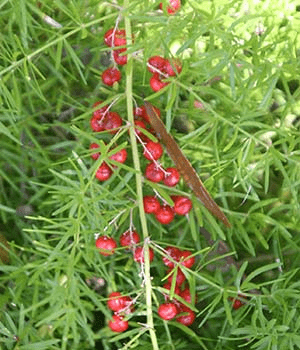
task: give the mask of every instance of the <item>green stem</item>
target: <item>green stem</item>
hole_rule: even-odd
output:
[[[128,55],[128,62],[126,68],[126,90],[127,108],[128,120],[130,124],[130,137],[134,166],[136,170],[136,181],[137,199],[144,241],[144,261],[145,259],[144,267],[145,289],[145,293],[147,317],[147,323],[153,348],[153,350],[157,350],[159,349],[153,322],[152,303],[152,288],[150,270],[149,247],[148,241],[149,237],[143,203],[142,178],[138,152],[137,143],[134,131],[133,102],[132,82],[133,68],[133,61],[131,55]],[[131,26],[129,18],[125,16],[125,28],[127,39],[127,45],[131,45]],[[129,7],[129,0],[124,0],[124,8]]]

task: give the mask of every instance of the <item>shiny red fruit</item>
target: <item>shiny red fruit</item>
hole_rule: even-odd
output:
[[[124,163],[126,161],[127,157],[127,153],[126,149],[121,149],[121,150],[115,153],[108,158],[110,159],[120,163]]]
[[[124,29],[122,29],[110,28],[104,35],[104,41],[107,46],[111,47],[118,46],[122,46],[126,45],[126,33]]]
[[[162,319],[166,320],[170,320],[174,318],[177,314],[177,309],[175,305],[176,304],[170,303],[164,303],[166,304],[161,304],[158,309],[158,314]]]
[[[163,149],[160,143],[156,142],[154,142],[150,140],[151,141],[148,141],[145,147],[144,152],[143,154],[145,158],[151,161],[156,160],[157,160],[161,157],[163,153]]]
[[[116,313],[129,314],[134,311],[132,300],[129,296],[122,296],[121,293],[117,292],[112,292],[109,296],[107,303],[109,309],[116,312]]]
[[[120,292],[114,292],[110,293],[108,298],[107,305],[109,309],[116,312],[119,311],[125,307],[125,300],[124,296],[122,296]]]
[[[98,132],[104,131],[104,129],[103,120],[105,119],[105,115],[103,114],[100,114],[93,116],[90,121],[90,125],[93,131]]]
[[[111,176],[112,175],[112,171],[110,167],[104,162],[103,162],[98,169],[95,175],[98,180],[100,181],[104,181],[108,180]]]
[[[235,298],[231,298],[229,299],[233,301],[232,307],[236,310],[243,306],[246,303],[243,300]],[[239,298],[243,298],[245,299],[247,298],[243,295],[239,293],[238,296]]]
[[[171,268],[174,268],[175,264],[175,263],[168,258],[169,256],[172,260],[177,261],[179,261],[180,257],[181,250],[176,247],[170,246],[169,246],[165,248],[165,253],[166,251],[167,256],[163,256],[162,258],[163,264]]]
[[[163,181],[166,186],[172,187],[176,186],[180,179],[180,175],[177,169],[173,167],[170,167],[164,170],[167,172]]]
[[[143,114],[146,113],[145,107],[144,105],[139,107],[134,108],[134,109],[133,113],[135,117],[143,117]]]
[[[110,131],[111,134],[113,134],[117,133],[118,130],[117,129],[121,127],[122,123],[122,119],[118,113],[116,112],[108,112],[105,117],[103,121],[103,125],[104,129]]]
[[[160,75],[158,73],[154,73],[150,79],[150,86],[152,89],[152,90],[156,92],[162,89],[170,83],[168,82],[163,82],[161,79]]]
[[[166,9],[168,13],[169,14],[173,14],[175,13],[180,9],[181,5],[181,1],[179,0],[169,0],[169,4]],[[162,3],[159,4],[160,9],[164,9],[164,4]]]
[[[153,56],[149,58],[147,65],[147,69],[152,73],[156,73],[160,74],[161,73],[165,73],[165,67],[167,60],[164,58],[160,56]]]
[[[146,166],[145,173],[145,177],[149,180],[153,182],[159,182],[163,180],[164,178],[164,173],[161,168],[160,169],[156,163],[150,163]]]
[[[232,307],[236,310],[243,306],[244,304],[241,300],[235,299],[233,303]]]
[[[187,302],[191,304],[192,300],[191,293],[190,294],[190,290],[187,286],[184,290],[179,293],[180,297],[181,297]]]
[[[155,214],[160,208],[160,203],[158,199],[156,197],[152,196],[144,196],[143,199],[144,209],[145,213],[150,214]]]
[[[109,327],[112,331],[120,333],[125,331],[127,330],[129,326],[128,321],[124,321],[123,316],[113,315],[111,320],[109,321],[108,325]]]
[[[173,221],[175,215],[173,209],[168,205],[164,205],[160,207],[160,208],[155,214],[156,219],[161,223],[164,224],[168,224]]]
[[[192,325],[195,320],[196,317],[195,312],[188,308],[183,305],[182,309],[183,310],[181,311],[185,313],[183,315],[176,318],[176,321],[186,326],[188,326]]]
[[[174,290],[174,294],[180,295],[180,287],[177,285],[175,285]],[[171,290],[171,284],[172,283],[168,282],[164,284],[163,287],[164,288],[168,290]],[[169,295],[165,294],[164,295],[166,300],[170,299],[169,298]]]
[[[169,76],[175,76],[179,74],[182,70],[181,62],[177,59],[169,59],[171,60],[166,60],[165,67],[165,73]]]
[[[148,137],[139,129],[146,129],[146,126],[144,122],[140,120],[135,120],[134,123],[135,125],[139,127],[140,128],[135,128],[135,133],[138,137],[138,141],[143,140],[141,141],[147,142],[149,140]]]
[[[186,250],[185,251],[181,251],[179,255],[180,256],[181,264],[187,268],[191,268],[194,265],[195,261],[195,257],[190,255],[192,255],[192,253],[190,251]]]
[[[117,68],[111,67],[109,68],[108,68],[101,74],[102,82],[106,85],[111,86],[115,83],[121,80],[121,73]]]
[[[120,245],[124,247],[131,247],[140,242],[140,237],[138,233],[134,230],[135,231],[127,230],[129,231],[125,231],[120,237]]]
[[[106,105],[104,105],[104,106],[95,110],[94,111],[92,116],[94,117],[98,117],[99,119],[99,117],[103,116],[104,113],[108,110],[108,106]],[[98,101],[93,104],[93,108],[94,108],[103,103],[103,101]]]
[[[122,124],[122,119],[118,113],[114,112],[107,112],[104,114],[100,114],[100,113],[92,117],[90,123],[91,127],[94,131],[98,132],[106,130],[110,131],[110,133],[114,134],[119,130],[113,130],[111,129],[116,129],[120,127]]]
[[[99,158],[100,154],[99,152],[95,152],[91,154],[92,159],[97,160]],[[89,148],[90,150],[97,149],[100,147],[98,144],[94,143],[92,143]]]
[[[184,274],[180,268],[178,268],[177,271],[176,279],[176,283],[175,283],[177,286],[181,286],[186,279],[186,278]],[[167,280],[168,280],[169,283],[172,283],[172,281],[175,275],[175,269],[174,272],[169,276]],[[169,269],[168,274],[170,271]]]
[[[116,63],[116,64],[121,65],[126,65],[127,63],[127,55],[125,54],[126,50],[124,47],[123,49],[115,50],[113,52],[113,58]]]
[[[99,249],[99,252],[101,255],[108,256],[113,254],[115,249],[117,246],[117,245],[116,241],[112,238],[108,236],[103,235],[98,238],[95,243],[97,248]]]
[[[134,116],[139,117],[143,119],[148,123],[150,123],[150,120],[148,115],[146,111],[146,109],[144,105],[141,106],[136,108],[135,108],[134,112]],[[161,116],[161,112],[160,109],[152,105],[156,113],[159,117]]]
[[[143,263],[145,262],[144,257],[144,247],[140,246],[138,248],[137,246],[135,250],[134,251],[134,259],[136,262]],[[154,253],[153,249],[149,247],[149,258],[150,262],[152,262],[154,258]]]
[[[176,214],[181,215],[185,215],[189,213],[189,212],[192,208],[192,203],[190,199],[182,196],[171,196],[171,197],[174,202],[174,207],[173,207]]]

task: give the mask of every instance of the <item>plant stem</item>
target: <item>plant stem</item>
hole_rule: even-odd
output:
[[[136,174],[136,181],[137,199],[144,241],[144,267],[145,289],[147,320],[147,324],[149,331],[152,344],[154,350],[159,350],[153,322],[152,303],[152,290],[150,270],[149,247],[148,240],[149,242],[149,237],[143,203],[142,179],[137,144],[134,129],[133,104],[132,84],[133,62],[131,55],[128,55],[128,62],[126,68],[126,92],[127,108],[128,120],[130,124],[130,137],[134,166],[137,171]],[[131,45],[131,27],[129,18],[125,16],[125,28],[127,39],[127,45]],[[124,8],[129,7],[129,0],[124,0]]]

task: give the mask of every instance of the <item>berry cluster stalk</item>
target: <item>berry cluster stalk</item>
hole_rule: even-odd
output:
[[[145,244],[144,245],[144,275],[147,318],[147,326],[149,329],[153,350],[159,350],[153,322],[152,303],[152,290],[150,270],[149,247],[147,243],[149,239],[146,218],[143,205],[142,179],[136,139],[134,131],[133,102],[132,87],[133,63],[131,54],[128,55],[128,62],[126,68],[126,90],[127,108],[128,120],[130,124],[130,137],[133,157],[133,161],[136,172],[136,182],[137,198],[143,235]],[[127,45],[131,45],[131,27],[129,18],[126,15],[125,20],[125,29],[127,37]],[[129,0],[124,0],[124,8],[129,8]]]

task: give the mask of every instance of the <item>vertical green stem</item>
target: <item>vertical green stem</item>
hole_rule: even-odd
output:
[[[136,171],[136,182],[137,198],[144,241],[144,261],[145,259],[144,267],[145,289],[146,306],[147,316],[147,326],[149,327],[149,331],[152,344],[154,350],[159,350],[153,322],[152,303],[152,290],[150,270],[149,249],[148,241],[149,237],[143,203],[142,178],[141,172],[137,143],[134,131],[133,103],[132,86],[133,62],[131,55],[128,55],[128,62],[126,68],[126,96],[128,120],[130,124],[130,138],[133,156],[133,161]],[[126,16],[124,20],[125,22],[125,28],[127,39],[127,45],[131,44],[131,27],[129,18]],[[124,0],[124,8],[127,8],[129,4],[129,0]]]

